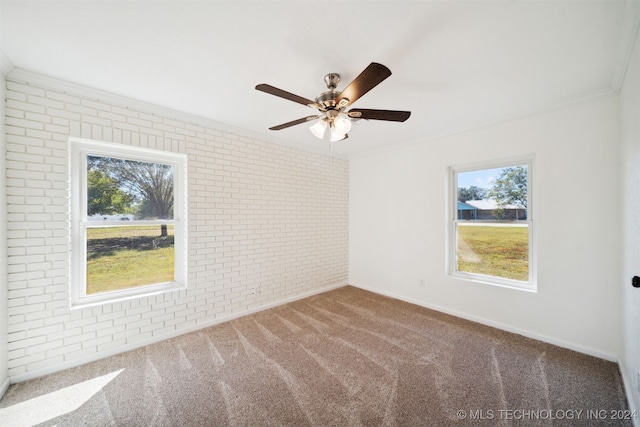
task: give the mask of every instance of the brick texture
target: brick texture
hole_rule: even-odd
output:
[[[185,121],[160,116],[151,106],[147,112],[137,102],[134,108],[123,103],[116,105],[87,96],[7,79],[6,106],[8,253],[9,377],[24,377],[42,370],[53,370],[135,347],[137,343],[158,340],[217,321],[323,289],[346,284],[348,277],[348,162],[215,129],[204,120]],[[188,188],[189,278],[187,290],[72,310],[70,306],[70,177],[68,169],[68,140],[70,136],[188,154]]]

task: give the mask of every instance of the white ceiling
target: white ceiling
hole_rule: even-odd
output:
[[[313,114],[316,110],[254,90],[256,84],[267,83],[311,100],[326,89],[322,77],[332,71],[342,75],[341,90],[371,62],[381,62],[394,74],[355,103],[353,107],[410,110],[413,115],[404,123],[361,120],[354,125],[348,140],[333,144],[333,154],[348,156],[391,145],[424,140],[472,127],[529,114],[591,95],[618,90],[638,23],[638,1],[356,1],[54,1],[4,0],[0,2],[1,24],[1,49],[14,67],[189,113],[246,130],[265,139],[303,148],[329,151],[329,143],[315,139],[305,124],[279,131],[268,131],[269,127]]]

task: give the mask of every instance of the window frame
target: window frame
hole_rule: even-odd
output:
[[[80,308],[186,289],[187,281],[187,156],[184,154],[71,137],[69,141],[69,162],[71,209],[71,255],[70,302],[71,308]],[[86,295],[87,228],[124,227],[131,227],[162,224],[173,225],[174,233],[174,281],[136,286],[129,288]],[[98,223],[88,220],[87,209],[87,156],[97,156],[152,163],[166,164],[173,166],[174,194],[173,219],[129,221],[109,220]]]
[[[534,191],[533,180],[535,164],[535,156],[526,156],[452,166],[448,167],[449,188],[448,242],[447,273],[449,277],[485,284],[532,292],[537,292],[537,284],[535,247],[536,235],[534,227],[535,210],[534,205]],[[473,224],[513,224],[514,222],[527,225],[528,231],[528,281],[522,281],[500,277],[462,271],[457,270],[458,252],[458,236],[457,229],[459,223],[469,223],[470,220],[458,219],[458,174],[468,172],[499,168],[513,167],[527,165],[527,220],[473,220]]]

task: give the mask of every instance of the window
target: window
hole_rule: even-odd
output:
[[[184,288],[186,283],[186,155],[71,138],[70,142],[72,195],[72,284],[71,301],[73,306],[82,306]]]
[[[452,276],[499,285],[531,290],[535,290],[535,272],[533,244],[532,202],[531,191],[532,159],[520,159],[520,160],[467,167],[451,167],[451,214],[449,271]]]

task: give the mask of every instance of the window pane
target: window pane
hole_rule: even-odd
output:
[[[170,282],[174,281],[174,225],[164,225],[87,228],[86,295],[146,285]]]
[[[89,220],[112,221],[173,219],[174,195],[174,171],[172,165],[157,163],[142,162],[109,157],[87,156],[87,215]]]
[[[527,176],[528,168],[526,164],[507,167],[477,170],[457,173],[457,209],[456,220],[498,220],[502,221],[527,220],[528,213],[527,208],[528,197]]]
[[[457,223],[456,233],[457,237],[457,271],[478,274],[522,281],[527,281],[529,277],[529,259],[528,255],[529,241],[528,225],[520,223],[507,224],[503,223],[490,224],[468,223]]]

